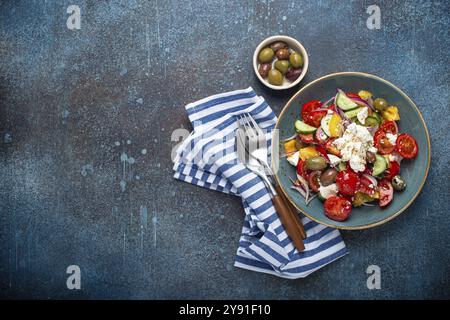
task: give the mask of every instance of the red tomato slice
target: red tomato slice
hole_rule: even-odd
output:
[[[359,176],[354,172],[350,170],[345,170],[338,173],[336,179],[337,186],[340,193],[350,196],[354,195],[358,188],[359,184]]]
[[[329,218],[336,221],[345,221],[351,215],[352,205],[350,201],[342,197],[335,196],[331,196],[325,200],[324,205],[325,215]]]
[[[311,143],[315,143],[314,136],[312,133],[310,134],[299,134],[298,137],[302,142],[310,144]]]
[[[358,189],[358,191],[362,192],[369,195],[373,195],[375,192],[375,187],[370,179],[363,175],[363,176],[360,177],[360,183]]]
[[[384,174],[384,178],[390,181],[391,181],[394,176],[400,173],[400,166],[397,162],[393,161],[392,160],[389,164],[389,166],[386,170]]]
[[[398,134],[398,127],[395,121],[387,121],[381,125],[379,129],[385,132],[385,133]]]
[[[317,145],[316,148],[317,151],[329,162],[330,160],[327,153],[326,149],[321,145]]]
[[[311,113],[306,114],[304,118],[303,119],[304,122],[310,125],[315,127],[319,127],[321,124],[321,119],[327,114],[327,110],[317,110],[313,111],[309,112]]]
[[[318,192],[319,190],[320,185],[319,180],[321,173],[321,171],[314,171],[309,174],[308,183],[310,187],[314,192]]]
[[[382,207],[386,206],[392,201],[393,197],[393,188],[391,182],[385,179],[383,179],[379,184],[379,188],[380,196],[379,203],[380,207]]]
[[[322,104],[322,102],[318,100],[311,100],[303,105],[301,111],[301,115],[303,120],[307,119],[306,118],[306,115],[313,111],[314,110],[320,108]]]
[[[374,139],[374,144],[380,153],[381,154],[388,154],[395,150],[395,145],[391,144],[384,131],[380,129],[379,129],[375,132]]]
[[[358,94],[351,92],[347,92],[346,95],[350,98],[357,98],[361,99],[361,98]]]
[[[306,167],[306,161],[299,159],[298,164],[297,162],[296,172],[301,176],[306,179],[308,179],[308,169]]]
[[[396,149],[401,156],[408,159],[411,159],[416,157],[418,153],[418,146],[416,140],[410,135],[406,133],[405,133],[398,135],[396,142]]]
[[[327,109],[331,110],[335,112],[337,112],[336,108],[334,104],[331,104]]]

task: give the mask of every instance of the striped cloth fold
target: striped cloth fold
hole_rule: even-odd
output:
[[[249,170],[238,160],[235,143],[235,131],[238,126],[236,116],[245,112],[249,112],[266,134],[270,150],[272,134],[277,118],[265,100],[254,92],[251,88],[214,95],[187,105],[186,110],[194,129],[177,150],[174,164],[175,178],[189,183],[241,197],[245,213],[244,223],[235,261],[235,267],[272,274],[280,277],[293,279],[304,277],[346,254],[347,250],[338,230],[330,228],[312,221],[306,217],[301,217],[307,234],[304,252],[298,252],[287,235],[273,206],[270,195],[261,179]]]

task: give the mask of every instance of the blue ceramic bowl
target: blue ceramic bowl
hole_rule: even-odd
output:
[[[376,97],[384,97],[389,104],[398,106],[401,119],[398,123],[400,132],[409,133],[417,140],[419,151],[418,156],[411,160],[403,159],[401,166],[401,174],[407,182],[407,188],[401,192],[395,192],[393,201],[386,208],[374,207],[364,207],[353,208],[352,213],[348,220],[340,222],[327,218],[324,213],[323,202],[317,198],[313,200],[306,206],[303,197],[296,191],[291,189],[292,184],[289,177],[295,177],[295,168],[287,162],[285,158],[280,158],[280,153],[275,149],[273,153],[279,159],[273,159],[274,163],[278,162],[279,168],[275,177],[286,195],[295,206],[299,210],[309,218],[325,225],[341,229],[364,229],[383,224],[397,216],[410,206],[421,190],[425,182],[429,170],[431,149],[428,131],[421,113],[411,99],[397,87],[385,80],[373,75],[357,72],[342,72],[328,75],[320,78],[306,85],[291,98],[281,112],[276,127],[279,131],[280,140],[279,150],[283,150],[283,140],[295,134],[294,125],[295,120],[299,118],[301,107],[307,100],[318,99],[324,101],[336,94],[336,89],[340,88],[346,91],[357,92],[364,89],[369,91]]]

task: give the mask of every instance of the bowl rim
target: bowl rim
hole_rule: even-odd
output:
[[[291,88],[297,85],[305,76],[307,72],[309,65],[309,59],[307,51],[299,41],[289,36],[283,35],[275,35],[264,39],[259,43],[254,52],[253,57],[253,68],[255,73],[258,78],[263,84],[269,88],[276,90],[283,90]],[[304,60],[303,69],[302,67],[302,72],[298,78],[293,82],[285,86],[276,86],[269,83],[263,78],[261,76],[258,71],[258,61],[257,57],[262,48],[268,44],[275,41],[285,41],[287,40],[292,42],[299,48],[301,53]]]
[[[275,179],[284,195],[286,196],[296,209],[312,220],[320,224],[330,227],[343,230],[361,230],[379,226],[393,219],[398,216],[408,208],[415,200],[421,191],[426,181],[429,171],[431,160],[431,146],[429,132],[423,117],[419,109],[413,101],[399,88],[390,82],[380,77],[371,74],[360,72],[339,72],[330,74],[317,78],[304,86],[290,98],[281,111],[274,129],[278,129],[281,117],[294,100],[306,89],[319,81],[343,75],[353,75],[366,77],[378,80],[390,86],[399,92],[416,110],[425,130],[428,149],[428,156],[425,174],[416,192],[404,207],[385,219],[372,223],[359,226],[340,226],[318,220],[303,210],[296,204],[283,187],[278,176],[278,171],[275,171]],[[272,145],[272,163],[274,163],[274,157],[279,155],[274,152],[275,144]]]

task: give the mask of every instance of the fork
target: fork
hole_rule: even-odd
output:
[[[252,116],[248,113],[244,113],[243,115],[239,117],[249,137],[253,137],[253,145],[251,145],[252,149],[249,150],[250,155],[257,159],[261,163],[272,178],[273,183],[277,192],[289,208],[295,222],[300,230],[303,239],[307,238],[306,237],[306,233],[297,211],[289,200],[288,200],[277,181],[273,177],[275,176],[270,166],[267,161],[268,156],[266,136]]]
[[[249,157],[243,157],[238,151],[239,159],[251,170],[261,177],[269,189],[272,195],[272,200],[283,225],[298,251],[304,251],[304,245],[302,240],[306,237],[304,229],[297,214],[284,195],[278,184],[270,181],[265,172],[266,170],[273,178],[273,172],[267,162],[267,141],[264,134],[251,116],[245,114],[239,118],[239,127],[236,133],[236,138],[237,142]]]

